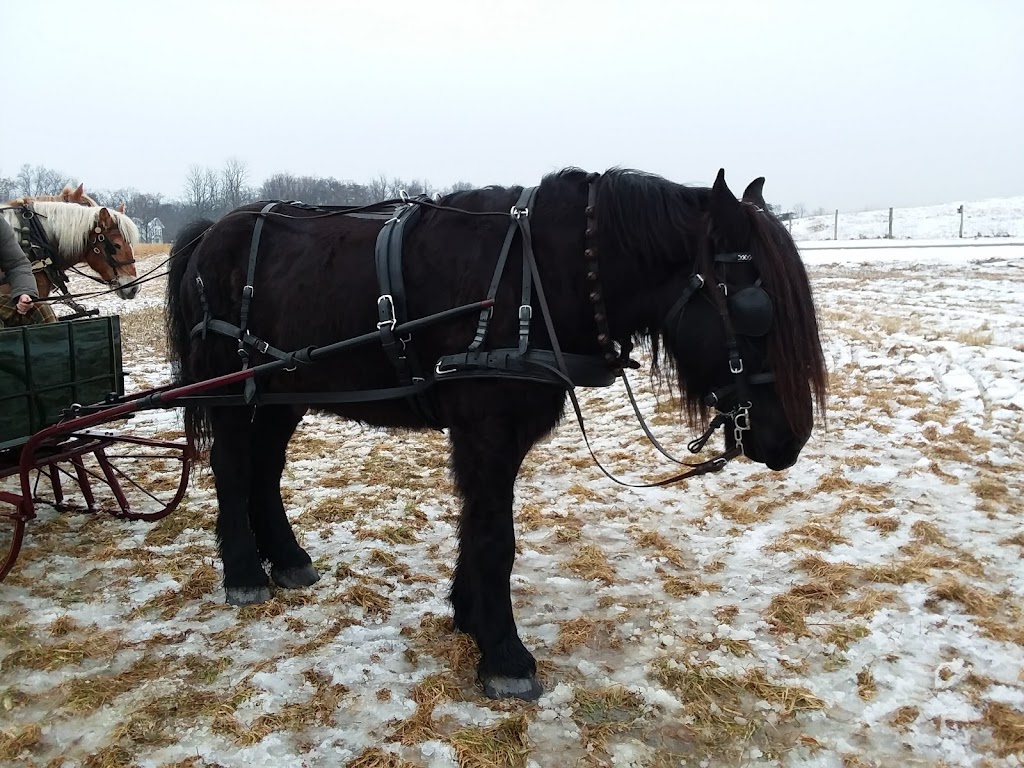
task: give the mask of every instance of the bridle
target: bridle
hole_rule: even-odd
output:
[[[111,268],[114,276],[112,280],[104,280],[80,271],[71,266],[71,270],[82,276],[104,284],[113,289],[120,287],[117,272],[119,268],[133,265],[137,262],[133,255],[129,260],[119,260],[115,258],[121,247],[106,236],[104,228],[97,224],[92,229],[87,244],[87,250],[91,249],[93,253],[103,255],[105,263]]]
[[[705,405],[716,410],[716,414],[703,434],[688,444],[688,450],[695,454],[700,452],[717,429],[731,424],[735,445],[715,458],[696,464],[680,461],[667,452],[650,431],[640,411],[626,376],[626,368],[639,368],[640,364],[629,357],[633,346],[629,338],[613,339],[608,322],[598,261],[596,203],[600,174],[592,173],[587,176],[588,188],[584,255],[589,297],[603,359],[622,379],[635,414],[646,436],[659,452],[674,463],[689,467],[690,471],[656,483],[636,485],[624,483],[611,475],[597,462],[602,471],[616,483],[638,487],[667,484],[688,477],[721,470],[732,459],[744,453],[743,434],[751,429],[751,387],[775,382],[775,375],[769,371],[749,372],[739,351],[738,335],[753,337],[766,335],[772,326],[773,308],[771,298],[761,286],[761,278],[731,294],[727,276],[717,274],[720,267],[724,271],[731,264],[753,264],[751,254],[740,252],[719,253],[714,256],[712,290],[696,263],[684,290],[665,315],[662,324],[669,334],[675,334],[690,303],[697,295],[706,295],[717,308],[724,325],[731,383],[709,393],[704,400]]]

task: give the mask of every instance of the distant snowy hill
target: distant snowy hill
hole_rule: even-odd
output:
[[[1024,196],[973,201],[963,201],[964,209],[963,235],[964,239],[1024,237]],[[959,201],[940,205],[906,208],[895,208],[893,212],[893,239],[936,240],[958,238],[960,219]],[[885,209],[858,213],[839,213],[838,226],[838,240],[880,239],[887,237],[889,210]],[[796,241],[834,240],[835,213],[820,216],[810,216],[792,220],[792,234]]]

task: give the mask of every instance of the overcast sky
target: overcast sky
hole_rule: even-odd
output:
[[[95,188],[130,187],[177,197],[190,164],[219,167],[232,155],[247,162],[252,184],[279,170],[366,182],[376,174],[426,179],[438,187],[463,179],[478,184],[536,183],[545,172],[572,164],[596,171],[618,164],[660,173],[676,181],[709,184],[720,166],[737,193],[755,176],[765,175],[768,201],[840,209],[926,204],[1024,194],[1024,8],[1022,0],[850,0],[843,2],[601,2],[597,0],[237,1],[33,0],[5,3],[0,16],[0,52],[6,96],[0,114],[0,175],[13,176],[23,163],[53,167]]]

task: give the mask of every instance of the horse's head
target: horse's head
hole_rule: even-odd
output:
[[[77,188],[72,189],[70,185],[66,185],[59,196],[54,196],[51,198],[38,198],[41,199],[53,199],[76,204],[88,207],[99,207],[98,202],[84,192],[84,183],[80,183]],[[123,212],[123,206],[120,210]]]
[[[763,177],[751,182],[740,201],[728,188],[721,170],[707,197],[706,221],[692,269],[681,270],[665,292],[662,327],[667,351],[676,363],[681,388],[685,391],[691,416],[712,407],[725,416],[726,448],[732,448],[739,442],[746,457],[778,471],[794,464],[812,431],[815,403],[824,408],[826,374],[810,284],[797,249],[781,222],[769,213],[762,196]]]
[[[139,288],[136,277],[134,246],[139,240],[137,228],[130,218],[121,211],[112,211],[106,207],[98,207],[91,230],[88,234],[85,258],[86,263],[124,299],[134,298]]]

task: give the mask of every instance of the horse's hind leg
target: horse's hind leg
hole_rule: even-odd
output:
[[[222,407],[212,409],[210,415],[213,438],[210,454],[210,462],[215,478],[218,502],[217,535],[224,573],[225,598],[230,605],[241,605],[261,602],[270,599],[269,581],[249,521],[250,490],[252,475],[251,409],[243,407]]]
[[[276,585],[283,588],[297,588],[311,585],[319,579],[319,574],[313,566],[309,556],[298,543],[287,517],[281,494],[280,483],[286,460],[287,445],[303,414],[302,409],[289,406],[262,406],[257,409],[252,425],[252,474],[250,488],[250,523],[262,558],[271,562],[271,577]]]

